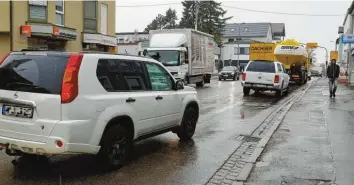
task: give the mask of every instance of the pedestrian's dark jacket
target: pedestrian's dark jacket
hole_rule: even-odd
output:
[[[330,78],[338,78],[340,73],[340,69],[339,65],[335,64],[332,64],[328,66],[327,71],[327,77]]]

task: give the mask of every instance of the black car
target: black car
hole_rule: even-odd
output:
[[[316,70],[311,70],[311,76],[316,77],[322,77],[322,73]]]
[[[239,76],[240,74],[237,68],[238,67],[232,66],[226,66],[224,67],[223,67],[221,71],[219,73],[219,81],[223,80],[222,79],[226,80],[227,79],[239,80]]]

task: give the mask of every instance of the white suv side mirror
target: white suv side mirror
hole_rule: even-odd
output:
[[[175,90],[179,90],[184,89],[184,82],[181,80],[177,80],[176,84],[174,85],[176,85]]]

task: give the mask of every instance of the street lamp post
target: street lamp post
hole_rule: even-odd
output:
[[[241,25],[246,23],[243,23],[245,22],[238,24],[238,37],[237,41],[238,45],[237,50],[238,51],[237,54],[238,54],[237,61],[237,66],[239,69],[240,65],[239,59],[240,55],[240,47],[239,43],[241,39],[241,30],[240,32],[241,28]]]
[[[196,10],[195,15],[196,13],[195,18],[195,30],[197,30],[197,25],[198,27],[197,23],[198,25],[198,16],[199,8],[199,4],[197,0],[193,1],[195,2],[195,8]]]

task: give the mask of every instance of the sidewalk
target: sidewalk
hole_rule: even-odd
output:
[[[321,79],[313,85],[299,101],[294,104],[273,136],[260,157],[247,181],[243,184],[250,185],[324,185],[328,184],[349,185],[354,185],[354,91],[348,87],[341,84],[338,87],[336,99],[330,99],[329,96],[327,79]]]

